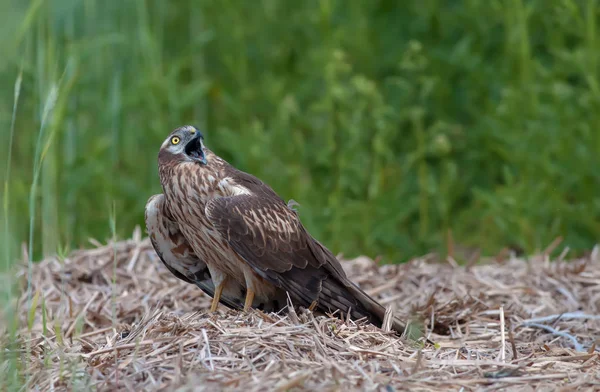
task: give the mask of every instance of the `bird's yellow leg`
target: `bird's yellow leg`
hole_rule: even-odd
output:
[[[216,311],[217,310],[220,299],[224,286],[224,282],[223,282],[217,286],[212,300],[210,311],[212,313]]]
[[[254,299],[255,293],[252,289],[247,289],[246,297],[245,301],[244,310],[246,313],[251,307]]]

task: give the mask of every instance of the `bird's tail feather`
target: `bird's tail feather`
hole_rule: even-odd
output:
[[[352,282],[348,281],[347,289],[351,292],[356,299],[371,316],[377,319],[377,323],[373,323],[382,328],[385,319],[386,309],[380,304]],[[403,323],[392,315],[391,324],[391,329],[400,334],[404,333],[405,327]]]
[[[324,281],[319,299],[319,308],[326,311],[328,310],[341,309],[339,310],[349,309],[350,315],[352,319],[356,319],[367,318],[367,320],[378,327],[382,327],[385,319],[386,309],[357,286],[348,280],[344,283],[329,279]],[[402,322],[395,318],[391,319],[391,329],[400,334],[404,332],[405,327]]]

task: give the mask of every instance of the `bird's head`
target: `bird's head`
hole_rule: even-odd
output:
[[[173,131],[162,144],[159,154],[159,162],[173,161],[174,160],[181,162],[193,162],[205,165],[207,164],[206,156],[202,133],[196,128],[190,125],[186,125],[178,128]]]

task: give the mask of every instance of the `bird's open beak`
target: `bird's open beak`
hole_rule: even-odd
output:
[[[186,155],[194,161],[198,162],[205,165],[208,164],[202,146],[202,139],[198,131],[195,136],[186,144],[185,151]]]

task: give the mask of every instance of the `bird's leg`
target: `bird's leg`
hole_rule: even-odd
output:
[[[227,282],[228,277],[221,270],[217,268],[212,264],[207,264],[215,289],[210,309],[210,314],[216,311],[218,307],[223,290]]]
[[[222,282],[216,287],[215,292],[212,301],[210,309],[211,314],[217,310],[220,299],[224,286],[224,282]]]
[[[247,313],[252,306],[257,288],[260,283],[259,279],[248,265],[243,270],[246,286],[246,294],[244,307],[244,311]]]
[[[254,290],[253,290],[249,288],[247,290],[244,308],[244,311],[247,312],[252,306],[255,294]]]

